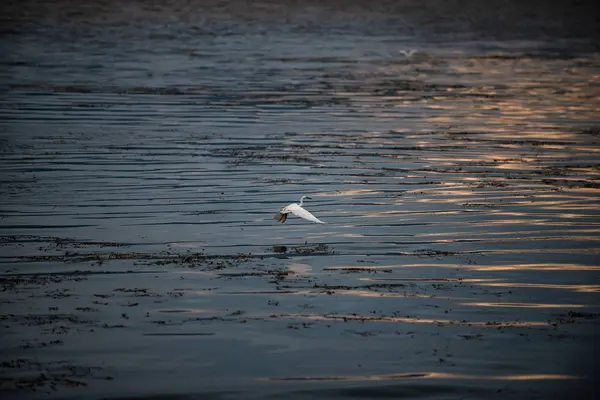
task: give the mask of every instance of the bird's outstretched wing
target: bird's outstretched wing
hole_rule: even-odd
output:
[[[284,214],[280,212],[278,212],[275,217],[275,218],[278,222],[285,223],[285,222],[287,218],[287,214]]]
[[[324,224],[324,222],[315,217],[315,216],[297,204],[292,204],[286,207],[286,211],[288,211],[292,213],[297,216],[310,221],[321,224]]]

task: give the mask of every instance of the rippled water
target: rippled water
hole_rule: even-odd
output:
[[[2,390],[11,395],[106,396],[110,397],[146,395],[316,398],[426,397],[463,398],[561,396],[595,387],[600,282],[599,154],[600,62],[592,15],[583,3],[565,10],[553,5],[536,9],[505,2],[502,10],[437,2],[424,9],[416,2],[297,3],[178,2],[25,2],[7,6],[1,35],[0,116],[2,323]],[[284,226],[272,219],[279,208],[303,196],[311,196],[305,207],[328,224],[321,226],[290,217]]]

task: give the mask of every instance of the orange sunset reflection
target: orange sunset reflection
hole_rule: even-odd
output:
[[[439,319],[434,319],[411,317],[379,316],[352,314],[326,314],[322,315],[312,314],[279,314],[271,316],[280,319],[284,319],[322,321],[351,321],[375,323],[403,323],[416,324],[455,325],[485,327],[496,328],[503,327],[507,328],[510,327],[514,328],[525,327],[541,327],[548,326],[549,322],[535,321],[475,321],[461,320]]]
[[[478,375],[440,372],[413,372],[411,373],[379,374],[377,375],[344,375],[322,376],[315,376],[279,377],[261,378],[258,380],[269,381],[375,381],[388,380],[411,379],[445,379],[468,380],[486,380],[509,381],[561,380],[571,380],[580,379],[580,377],[574,375],[558,374],[525,374],[503,375]]]

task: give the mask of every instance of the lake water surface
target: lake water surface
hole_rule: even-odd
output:
[[[93,3],[23,1],[6,6],[0,36],[0,271],[3,290],[0,294],[0,390],[9,398],[241,398],[593,398],[596,384],[600,306],[600,50],[592,3],[534,8],[512,2],[475,6],[453,1],[341,2],[98,1]],[[306,208],[327,223],[320,226],[291,216],[283,226],[273,219],[276,211],[307,194]]]

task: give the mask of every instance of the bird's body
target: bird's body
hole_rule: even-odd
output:
[[[303,208],[302,207],[304,198],[311,198],[307,196],[302,196],[300,200],[300,204],[293,203],[287,206],[280,209],[276,214],[275,218],[278,222],[285,223],[286,220],[289,213],[291,213],[297,216],[315,223],[324,224],[324,222],[315,217],[315,216]]]
[[[419,51],[412,49],[408,49],[410,50],[400,50],[399,53],[402,54],[408,58],[410,58],[418,52]]]

